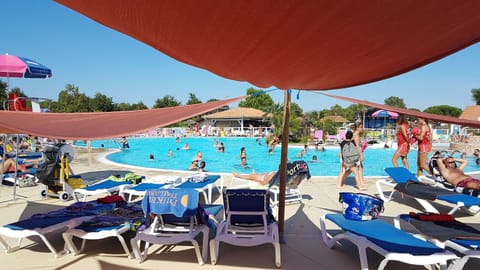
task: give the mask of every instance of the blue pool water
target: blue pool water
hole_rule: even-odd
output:
[[[228,173],[235,171],[242,173],[249,173],[253,170],[259,173],[277,170],[280,163],[281,146],[277,145],[273,153],[269,155],[266,143],[263,138],[258,142],[256,138],[234,137],[193,137],[181,138],[181,142],[176,142],[175,138],[129,138],[130,149],[124,150],[108,155],[107,159],[114,162],[149,168],[172,170],[186,170],[190,164],[197,151],[202,151],[207,171],[212,172]],[[315,151],[314,147],[310,147],[307,155],[299,159],[297,155],[303,148],[290,146],[288,153],[288,159],[292,161],[300,159],[311,161],[314,154],[318,157],[318,162],[309,162],[311,174],[315,176],[338,176],[340,165],[338,155],[339,147],[326,147],[326,152]],[[364,176],[373,176],[386,175],[384,168],[392,166],[391,159],[394,149],[368,147],[365,151]],[[114,140],[100,140],[92,142],[92,147],[101,147],[119,149],[121,144]],[[408,156],[410,170],[416,173],[416,162],[417,152],[413,149]],[[240,147],[246,147],[248,168],[240,167]],[[214,145],[217,140],[225,144],[225,153],[218,152]],[[466,171],[478,171],[474,161],[471,157]],[[185,143],[189,144],[191,150],[181,150]],[[173,158],[167,155],[169,149],[173,149]],[[149,154],[154,154],[155,160],[149,160]],[[83,142],[76,145],[84,146]]]

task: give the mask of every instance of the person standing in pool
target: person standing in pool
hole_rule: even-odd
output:
[[[122,149],[129,149],[130,147],[127,139],[124,135],[124,138],[123,136],[121,142],[122,144]]]
[[[202,161],[199,163],[198,172],[207,172],[206,168],[205,170],[206,164],[206,162],[204,161]]]
[[[241,158],[245,157],[246,159],[246,148],[245,147],[241,147],[240,152],[239,158],[240,157]]]
[[[398,118],[397,137],[397,145],[398,145],[397,149],[392,158],[392,163],[394,167],[398,167],[398,161],[397,163],[398,158],[401,158],[403,165],[406,169],[409,169],[409,163],[408,165],[407,155],[409,151],[410,147],[409,140],[410,140],[410,136],[409,125],[404,115],[400,115]]]

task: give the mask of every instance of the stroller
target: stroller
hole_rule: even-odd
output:
[[[60,144],[50,145],[46,146],[43,152],[45,161],[37,170],[36,175],[40,182],[46,186],[44,190],[41,191],[41,196],[44,197],[50,196],[59,198],[64,201],[70,200],[73,196],[73,190],[84,186],[81,177],[74,175],[70,175],[69,163],[74,159],[74,149],[71,145],[58,143]]]

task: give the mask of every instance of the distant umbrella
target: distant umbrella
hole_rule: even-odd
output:
[[[52,76],[52,71],[47,67],[33,60],[27,58],[11,55],[5,54],[0,56],[0,77],[17,78],[47,78]]]
[[[372,117],[381,117],[397,119],[399,115],[398,113],[390,111],[384,110],[378,110],[371,114]]]
[[[47,67],[37,62],[27,58],[11,55],[5,54],[0,56],[0,77],[6,77],[8,81],[7,84],[7,93],[10,87],[9,78],[48,78],[52,76],[52,71]],[[16,193],[18,164],[18,155],[15,155],[15,179],[13,191],[13,199],[17,198],[16,197]],[[19,137],[17,133],[17,141],[19,141]],[[17,145],[16,153],[18,153],[18,147]],[[5,155],[3,158],[5,159]]]

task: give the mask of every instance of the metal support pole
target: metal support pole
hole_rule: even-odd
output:
[[[284,239],[284,233],[285,211],[285,200],[286,180],[287,172],[288,152],[289,130],[290,106],[290,97],[291,95],[289,90],[285,90],[284,101],[284,116],[283,121],[282,142],[281,153],[280,176],[279,199],[278,220],[280,239],[283,243]]]

